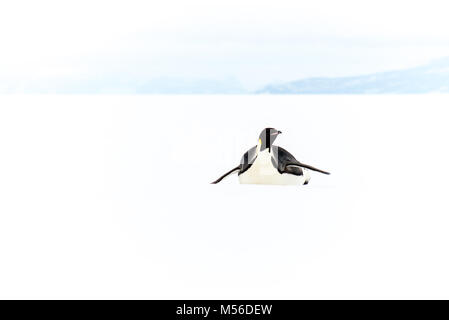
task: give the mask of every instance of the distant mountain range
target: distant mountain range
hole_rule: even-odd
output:
[[[256,93],[279,94],[390,94],[402,94],[441,93],[449,93],[449,57],[442,59],[436,60],[426,65],[409,69],[349,77],[325,78],[311,78],[278,84],[271,84],[256,92]]]
[[[213,79],[183,78],[171,78],[137,79],[130,77],[110,76],[84,77],[80,78],[76,77],[67,77],[44,79],[39,78],[31,79],[10,81],[2,79],[0,74],[0,94],[4,93],[59,94],[231,94],[252,93],[245,90],[237,80],[233,78],[228,78],[217,80]]]
[[[138,85],[135,90],[135,94],[236,94],[245,93],[245,90],[236,79],[232,78],[218,80],[208,79],[192,79],[170,78],[158,78],[150,80]]]
[[[288,82],[268,85],[256,91],[248,90],[235,78],[214,79],[210,78],[183,78],[167,77],[151,78],[116,75],[78,76],[64,76],[49,78],[41,78],[37,77],[29,79],[17,78],[13,80],[5,78],[0,74],[0,93],[6,93],[91,94],[230,94],[391,94],[449,93],[449,57],[433,61],[425,65],[408,69],[348,77],[309,78]]]

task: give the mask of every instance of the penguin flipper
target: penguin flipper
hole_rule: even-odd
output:
[[[312,170],[313,171],[319,172],[328,175],[330,175],[330,172],[325,171],[320,169],[318,169],[309,165],[301,163],[298,161],[294,161],[296,162],[291,162],[286,164],[286,167],[291,166],[295,166]]]
[[[210,184],[216,184],[220,182],[222,180],[227,176],[235,172],[236,171],[240,170],[240,165],[227,172],[228,173],[226,173],[215,181]]]
[[[278,146],[273,146],[273,150],[278,159],[278,169],[280,173],[284,173],[287,167],[289,166],[305,168],[314,171],[329,175],[330,173],[326,171],[318,169],[309,165],[301,163],[297,160],[296,159],[293,155],[283,148]]]

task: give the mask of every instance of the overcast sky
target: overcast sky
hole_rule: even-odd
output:
[[[432,59],[449,55],[449,4],[445,1],[360,1],[354,0],[322,1],[241,1],[230,0],[222,1],[169,1],[10,1],[0,3],[0,82],[54,78],[72,79],[87,78],[120,78],[141,81],[163,77],[189,78],[236,79],[251,90],[267,83],[292,80],[313,76],[342,76],[404,68],[424,63]]]

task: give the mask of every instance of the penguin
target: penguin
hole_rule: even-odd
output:
[[[290,153],[281,147],[272,144],[275,140],[282,132],[273,128],[266,128],[259,134],[258,144],[245,152],[241,159],[240,164],[213,182],[211,184],[217,184],[229,175],[238,172],[239,180],[240,184],[260,184],[283,185],[307,185],[310,180],[309,170],[319,172],[323,174],[329,175],[330,173],[300,162]]]

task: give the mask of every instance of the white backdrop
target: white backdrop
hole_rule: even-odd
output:
[[[449,153],[447,149],[449,96],[341,96],[0,96],[0,298],[359,298],[449,298],[448,222],[447,187]],[[241,154],[256,143],[260,131],[268,125],[284,132],[275,143],[290,151],[301,161],[331,172],[330,176],[313,173],[310,185],[294,187],[238,185],[237,176],[232,176],[218,185],[209,185],[211,181],[238,164]]]

